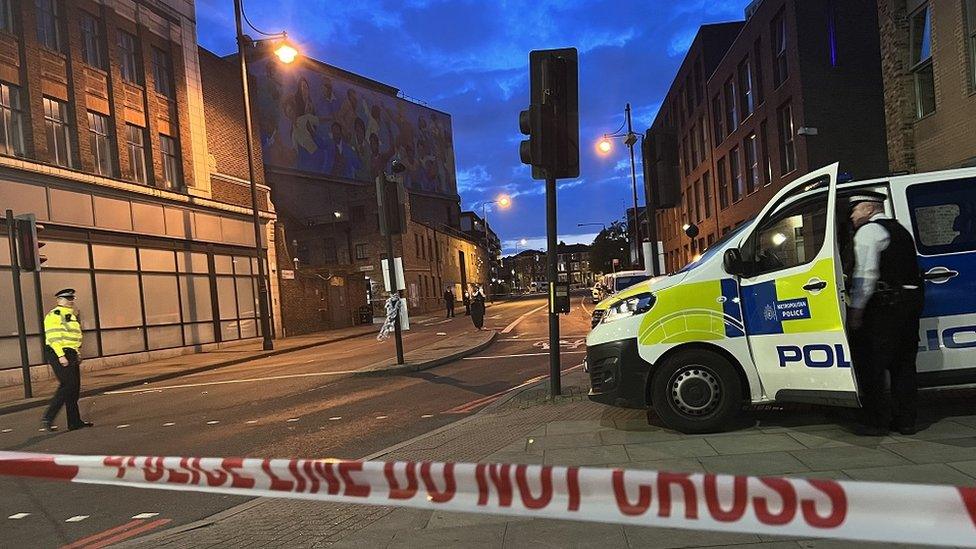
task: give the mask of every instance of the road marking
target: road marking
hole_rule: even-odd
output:
[[[154,517],[159,515],[159,513],[155,512],[145,512],[147,513],[142,513],[135,515],[130,518],[134,519],[146,519]]]
[[[548,378],[548,375],[542,375],[528,380],[518,385],[491,395],[474,400],[443,412],[447,414],[459,414],[471,412],[475,409],[489,404],[496,401],[505,395],[512,392],[537,382]],[[581,367],[581,364],[562,370],[561,375]]]
[[[7,517],[8,519],[15,520],[19,520],[24,518],[30,515],[30,513],[26,513],[22,512],[20,513],[16,513]]]
[[[461,360],[475,360],[498,359],[518,357],[544,356],[550,354],[547,352],[540,353],[526,353],[505,355],[483,356],[466,357]],[[587,351],[561,351],[560,355],[577,354],[585,354]]]
[[[258,423],[258,420],[249,420],[245,422],[246,424],[250,425]]]
[[[580,303],[581,307],[587,315],[587,316],[591,316],[591,312],[585,305],[586,297],[582,298],[581,299]]]
[[[330,421],[334,421],[341,420],[342,418],[342,416],[336,416],[328,418]]]
[[[90,517],[89,515],[76,515],[65,520],[65,522],[71,523],[76,522],[80,522]]]
[[[7,428],[0,431],[0,433],[8,433],[13,431],[13,429],[9,428]]]
[[[497,314],[490,317],[488,318],[494,320],[499,319],[503,316],[501,314]]]
[[[116,426],[117,429],[122,429],[130,427],[130,424],[121,424]]]
[[[214,425],[219,424],[219,420],[212,420],[205,423],[208,425]]]
[[[379,420],[386,419],[389,417],[385,415],[379,415],[381,416],[376,416],[375,420],[376,419]]]
[[[501,331],[502,334],[506,334],[511,332],[514,328],[526,318],[532,314],[547,308],[549,304],[545,304],[523,314],[507,326]]]
[[[433,417],[433,414],[425,414],[420,417],[422,418],[429,418]]]
[[[286,421],[288,422],[298,422],[299,420],[299,418],[291,418]]]
[[[265,378],[252,378],[236,380],[230,380],[177,385],[162,387],[157,390],[161,391],[171,389],[177,389],[219,385],[280,380],[286,379],[310,377],[331,376],[357,373],[357,370],[345,370],[347,371],[325,372],[319,372],[263,377]],[[108,395],[116,395],[136,393],[141,391],[135,390],[119,390],[115,391],[108,391],[101,394]],[[207,394],[206,390],[203,394]]]
[[[439,336],[444,336],[448,335],[447,333],[443,332],[437,332],[436,335]]]
[[[98,549],[119,543],[169,523],[172,519],[159,519],[154,521],[148,522],[144,520],[133,520],[127,523],[95,534],[78,540],[68,545],[63,546],[62,549]]]
[[[164,427],[170,427],[175,425],[175,422],[168,422],[163,424]]]

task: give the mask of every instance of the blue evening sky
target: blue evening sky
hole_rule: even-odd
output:
[[[308,56],[388,84],[452,116],[459,191],[463,208],[481,210],[482,202],[507,193],[514,202],[508,210],[489,210],[489,221],[503,240],[506,253],[512,253],[516,241],[526,238],[528,247],[545,248],[545,183],[531,180],[529,167],[519,163],[518,113],[528,105],[528,51],[535,49],[575,46],[580,52],[580,120],[581,178],[561,181],[558,196],[558,227],[561,240],[589,243],[595,235],[594,227],[577,228],[577,223],[620,220],[632,200],[629,154],[620,140],[610,156],[598,156],[593,146],[603,133],[615,131],[623,123],[625,103],[633,105],[635,131],[641,132],[650,125],[699,24],[743,19],[744,0],[244,0],[249,20],[266,32],[286,29]],[[235,51],[232,0],[196,0],[199,43],[220,55]],[[638,153],[638,188],[640,204],[644,203]]]

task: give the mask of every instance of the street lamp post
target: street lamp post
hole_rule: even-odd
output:
[[[622,134],[618,131],[611,134],[605,134],[602,139],[598,144],[598,150],[604,154],[608,154],[612,148],[610,138],[624,137],[624,143],[629,147],[632,179],[632,192],[634,212],[634,240],[636,261],[639,266],[643,264],[642,258],[643,252],[640,231],[640,217],[639,213],[635,158],[634,147],[638,140],[638,134],[634,133],[632,128],[631,105],[627,102],[625,109],[627,131],[626,134]]]
[[[510,206],[512,200],[507,196],[502,195],[495,200],[484,201],[482,205],[483,209],[483,213],[482,220],[485,238],[485,246],[488,262],[487,266],[489,273],[486,273],[485,280],[489,280],[489,274],[494,275],[494,268],[492,254],[492,249],[490,241],[488,229],[487,208],[488,204],[497,204],[504,208]],[[495,290],[491,287],[493,292]]]

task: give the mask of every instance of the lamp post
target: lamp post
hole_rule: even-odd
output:
[[[492,259],[492,252],[488,229],[487,208],[488,204],[497,204],[503,208],[508,208],[511,204],[511,198],[506,195],[501,195],[496,200],[484,201],[482,205],[483,211],[482,221],[484,226],[485,242],[486,255],[488,259],[488,263],[487,267],[492,276],[494,273],[494,267]],[[486,273],[485,280],[487,281],[489,277],[489,273]]]
[[[271,334],[268,278],[265,265],[266,255],[262,246],[260,218],[257,197],[257,186],[253,158],[252,124],[248,81],[247,64],[245,48],[250,47],[259,42],[253,40],[244,33],[243,24],[243,9],[242,0],[234,0],[236,33],[236,37],[240,67],[244,109],[245,137],[250,185],[252,219],[255,241],[255,250],[258,266],[258,279],[257,283],[259,314],[264,350],[273,350]],[[283,63],[291,63],[297,55],[297,50],[288,43],[286,33],[269,34],[261,32],[248,22],[249,26],[257,32],[270,37],[264,41],[272,40],[277,42],[275,54]]]
[[[634,212],[634,243],[636,250],[636,263],[641,266],[642,262],[642,242],[640,232],[640,218],[638,204],[638,200],[634,146],[637,142],[639,138],[638,134],[634,133],[632,128],[631,107],[629,101],[625,108],[625,124],[627,128],[627,133],[620,133],[622,127],[612,134],[605,134],[596,147],[601,154],[609,154],[612,149],[611,138],[624,138],[624,143],[629,147],[632,181],[632,192]]]

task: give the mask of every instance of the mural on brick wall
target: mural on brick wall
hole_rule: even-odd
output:
[[[249,66],[255,81],[253,96],[255,115],[261,137],[264,163],[279,167],[371,183],[394,156],[406,164],[405,183],[412,190],[451,195],[457,194],[450,116],[408,101],[377,92],[314,69],[312,64],[283,68],[270,58],[256,60]]]

